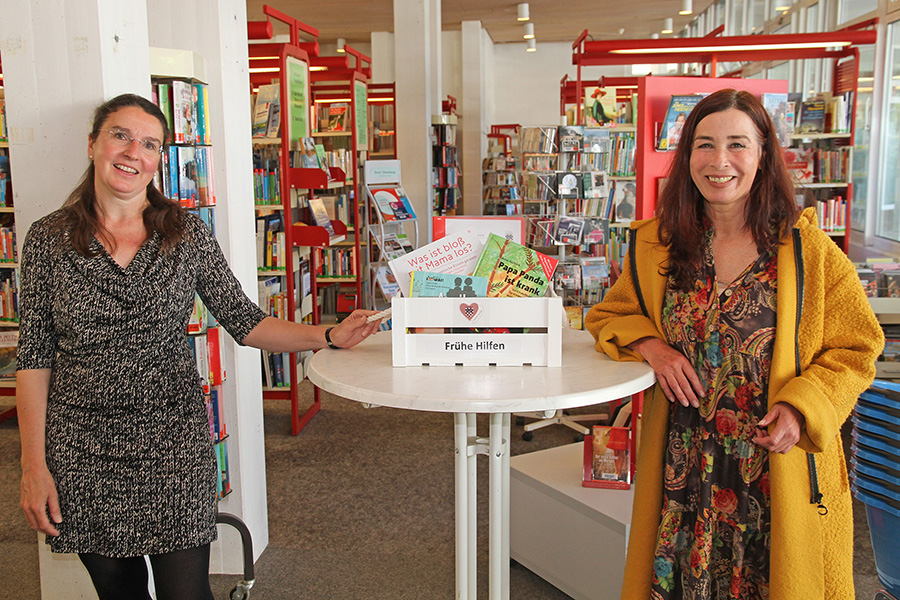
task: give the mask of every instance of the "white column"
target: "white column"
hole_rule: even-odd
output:
[[[0,5],[0,52],[3,58],[4,88],[10,139],[10,159],[14,192],[15,216],[20,250],[27,231],[33,222],[60,207],[87,167],[87,143],[93,108],[105,100],[127,91],[150,95],[145,0],[87,0],[75,3],[58,0],[35,2],[27,0],[1,0]],[[41,534],[38,543],[42,596],[48,598],[97,598],[87,573],[75,555],[50,554]]]
[[[429,13],[428,32],[429,36],[431,77],[430,83],[431,97],[431,115],[442,115],[442,103],[444,99],[444,94],[442,88],[442,55],[443,43],[441,13],[441,0],[427,0],[429,7]]]
[[[395,81],[394,34],[389,32],[371,32],[371,41],[372,77],[372,83],[391,83]]]
[[[464,215],[482,215],[482,193],[481,168],[488,126],[486,122],[485,81],[485,48],[483,42],[483,31],[480,21],[462,21],[461,57],[462,71],[462,96],[460,100],[461,126],[460,136],[461,142],[460,153],[463,178],[463,187],[462,192]]]
[[[431,239],[431,173],[432,155],[430,137],[430,124],[433,107],[431,82],[434,77],[440,78],[439,69],[436,73],[433,68],[432,49],[432,37],[440,38],[439,31],[433,31],[431,15],[431,0],[394,0],[394,24],[395,71],[397,103],[398,108],[395,114],[397,155],[401,162],[404,187],[422,224],[419,231],[424,233],[422,243]]]
[[[155,0],[149,18],[150,46],[190,50],[205,59],[208,88],[211,138],[213,147],[217,198],[216,220],[217,236],[230,265],[250,297],[255,299],[257,287],[255,256],[255,215],[253,206],[252,155],[250,136],[250,90],[247,52],[246,3],[242,0],[195,0],[186,6],[184,0]],[[265,459],[259,350],[239,346],[227,337],[222,351],[226,380],[222,388],[229,432],[228,444],[230,473],[234,492],[219,503],[219,511],[235,514],[247,524],[252,535],[254,558],[258,557],[268,544]],[[241,539],[233,527],[219,526],[219,540],[211,549],[211,571],[219,573],[242,573]]]
[[[2,55],[7,116],[9,124],[10,153],[19,248],[29,227],[34,221],[60,207],[87,167],[87,143],[93,108],[107,99],[126,91],[149,95],[146,5],[144,0],[86,0],[78,3],[59,0],[36,2],[25,0],[1,0],[0,5],[0,51]]]

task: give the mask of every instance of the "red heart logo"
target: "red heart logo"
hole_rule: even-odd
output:
[[[479,309],[477,303],[468,304],[462,303],[459,307],[461,313],[470,321],[474,318],[477,313]]]

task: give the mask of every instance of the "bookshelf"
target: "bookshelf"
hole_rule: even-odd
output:
[[[0,371],[0,396],[15,396],[15,354],[18,335],[18,261],[9,151],[9,142],[7,126],[4,91],[0,88],[0,361]],[[17,415],[17,410],[13,407],[0,412],[0,422]]]
[[[368,95],[367,99],[368,107],[369,132],[368,155],[369,160],[386,159],[396,159],[396,123],[395,118],[396,106],[395,83],[370,83],[368,87]]]
[[[258,130],[252,141],[254,160],[255,206],[257,225],[257,262],[261,299],[272,314],[284,319],[318,324],[320,320],[315,273],[315,249],[327,247],[347,237],[347,227],[342,221],[332,221],[333,235],[323,227],[313,223],[308,206],[309,198],[319,194],[326,195],[345,182],[348,176],[340,169],[303,166],[304,138],[312,139],[315,115],[312,107],[310,86],[311,60],[319,54],[317,42],[299,42],[299,32],[317,39],[318,30],[266,6],[266,16],[288,23],[292,39],[287,43],[252,43],[248,49],[252,66],[273,69],[266,72],[250,73],[251,87],[259,91],[260,86],[274,85],[272,97],[277,104],[277,127],[272,121],[273,107],[265,118],[267,125],[264,133]],[[273,356],[264,354],[261,372],[264,399],[288,400],[291,405],[291,433],[297,435],[321,408],[319,389],[314,389],[313,404],[300,411],[300,383],[304,376],[302,361],[304,352]],[[254,111],[254,122],[263,120],[258,102]]]
[[[457,130],[458,120],[455,114],[432,115],[432,128],[431,132],[433,184],[432,213],[436,216],[454,215],[461,211],[462,198],[460,192],[460,171],[458,159],[457,136]]]
[[[520,178],[521,155],[518,145],[520,125],[513,124],[509,125],[491,125],[491,132],[487,134],[488,144],[488,156],[483,160],[482,171],[482,213],[488,215],[513,215],[522,213]]]
[[[151,76],[154,102],[159,106],[168,121],[170,134],[164,145],[157,184],[165,196],[201,218],[215,234],[215,216],[216,196],[210,130],[208,85],[198,77],[204,77],[205,69],[195,56],[194,64],[197,68],[186,71],[184,76],[172,75],[173,71],[165,68],[163,59],[169,50],[153,49],[154,72]],[[232,492],[228,447],[228,428],[225,417],[224,398],[221,387],[224,381],[221,354],[223,332],[213,317],[206,309],[199,297],[195,295],[194,306],[187,328],[188,339],[202,383],[219,472],[217,483],[217,497],[221,500]]]

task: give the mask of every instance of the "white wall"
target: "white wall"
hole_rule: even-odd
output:
[[[558,125],[560,121],[559,107],[560,103],[560,81],[567,73],[572,80],[576,75],[576,68],[571,62],[572,43],[537,43],[537,52],[526,52],[526,44],[494,44],[492,96],[493,111],[489,116],[489,122],[498,124],[517,123],[524,126],[547,125]],[[582,80],[589,78],[596,80],[602,75],[611,76],[631,75],[621,66],[583,68]]]

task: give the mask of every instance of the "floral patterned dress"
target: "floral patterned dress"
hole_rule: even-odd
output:
[[[774,253],[764,253],[719,294],[711,250],[712,230],[706,236],[704,268],[700,269],[692,290],[686,293],[668,287],[663,308],[664,332],[670,344],[689,358],[707,392],[698,409],[675,402],[670,407],[668,441],[665,463],[664,502],[655,557],[651,599],[655,600],[768,599],[770,506],[767,451],[752,442],[757,433],[757,422],[766,414],[768,378],[775,334],[777,261]]]

